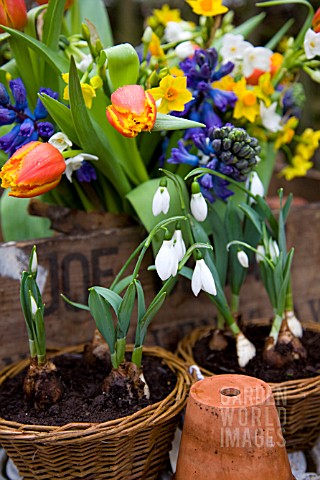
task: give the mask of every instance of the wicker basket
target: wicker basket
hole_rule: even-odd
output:
[[[290,451],[312,448],[320,434],[320,375],[312,378],[288,381],[277,383],[270,383],[278,410],[283,429],[287,449]],[[193,348],[197,341],[214,329],[209,326],[196,328],[180,342],[178,346],[177,352],[183,359],[188,367],[196,364],[193,354]],[[320,332],[320,325],[315,323],[310,322],[303,325],[305,330]],[[199,366],[201,371],[204,376],[211,376],[214,374],[206,369]],[[266,325],[267,322],[256,321],[261,325]],[[195,375],[193,380],[196,381]]]
[[[0,442],[19,470],[25,480],[51,480],[55,479],[74,480],[79,478],[88,480],[111,479],[116,480],[155,479],[166,461],[177,424],[179,414],[185,405],[190,381],[183,362],[173,354],[159,347],[144,347],[144,355],[159,357],[177,375],[177,383],[172,392],[162,401],[149,406],[129,416],[103,423],[71,423],[61,427],[51,426],[26,425],[0,419]],[[8,377],[16,376],[29,362],[24,360],[3,370],[0,374],[0,384]],[[56,351],[52,356],[83,351],[83,345]],[[128,351],[133,350],[129,346]]]

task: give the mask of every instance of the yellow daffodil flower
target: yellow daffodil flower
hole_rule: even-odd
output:
[[[172,67],[171,67],[169,71],[172,76],[177,77],[184,76],[184,74],[183,70],[179,68],[176,66]]]
[[[260,112],[259,106],[256,93],[252,90],[247,89],[245,77],[238,82],[236,83],[233,89],[234,93],[237,95],[238,99],[235,105],[233,115],[234,119],[239,119],[243,117],[253,123]]]
[[[274,146],[275,150],[278,150],[282,145],[290,143],[295,133],[295,129],[297,128],[299,122],[297,118],[295,117],[290,117],[289,119],[284,126],[277,139]]]
[[[223,77],[218,81],[213,82],[212,85],[213,88],[219,89],[223,91],[233,91],[236,84],[236,83],[231,75],[227,75]]]
[[[183,111],[185,104],[191,100],[192,96],[191,92],[187,88],[187,77],[174,77],[171,75],[166,75],[161,81],[158,87],[153,88],[147,91],[154,97],[155,101],[162,100],[158,108],[158,112],[165,114],[169,113],[171,111]]]
[[[274,92],[274,88],[271,82],[271,72],[267,72],[262,75],[259,78],[258,82],[258,86],[254,87],[254,91],[258,98],[260,98],[265,104],[268,108],[271,105],[272,101],[270,97]]]
[[[295,155],[292,159],[292,165],[289,165],[284,168],[281,172],[281,176],[284,176],[286,180],[290,181],[291,180],[296,177],[301,177],[305,176],[307,172],[313,165],[313,163],[309,161],[306,161],[303,157],[299,155]]]
[[[90,84],[81,82],[81,87],[84,100],[85,104],[88,109],[91,109],[92,105],[92,98],[96,97],[95,90],[101,88],[103,83],[99,76],[95,76],[90,79]],[[64,100],[69,100],[69,73],[62,74],[62,78],[67,85],[64,90],[63,97]]]
[[[298,144],[295,149],[296,153],[302,157],[306,160],[309,160],[314,154],[315,150],[319,147],[320,135],[320,130],[316,131],[308,127],[302,134],[300,138],[300,142]]]
[[[226,13],[229,9],[223,5],[221,0],[185,0],[190,5],[193,10],[193,12],[199,15],[207,16],[211,17]]]
[[[157,58],[161,58],[165,57],[165,54],[161,46],[160,39],[153,31],[151,41],[149,45],[149,50],[151,55],[157,57]]]
[[[158,23],[162,24],[162,25],[166,26],[168,22],[181,22],[180,11],[177,9],[170,9],[169,5],[168,4],[164,4],[161,9],[154,9],[153,11],[153,15]]]

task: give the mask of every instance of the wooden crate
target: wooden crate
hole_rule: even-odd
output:
[[[103,224],[100,230],[79,233],[60,234],[48,239],[37,240],[39,267],[38,279],[46,306],[45,318],[48,345],[68,345],[89,341],[93,333],[94,324],[88,312],[76,309],[65,303],[59,294],[63,293],[73,300],[82,303],[87,303],[88,287],[95,285],[109,286],[114,276],[122,265],[122,260],[128,256],[144,237],[143,229],[136,226],[128,226],[107,228]],[[295,245],[295,253],[293,265],[293,285],[296,310],[301,320],[320,322],[320,203],[313,203],[292,208],[287,225],[289,245]],[[28,346],[25,327],[19,303],[19,284],[21,271],[26,268],[29,255],[34,241],[0,243],[0,367],[27,355]],[[202,292],[197,299],[192,294],[189,281],[181,279],[152,324],[147,337],[147,344],[157,344],[173,349],[180,338],[194,327],[214,322],[216,312],[210,300]],[[242,293],[241,310],[245,320],[258,317],[271,316],[272,311],[262,285],[257,278],[257,273],[254,269],[250,272]],[[161,286],[154,272],[146,272],[146,267],[153,262],[150,255],[146,260],[142,277],[149,302],[155,290]],[[130,340],[134,340],[134,328],[129,333]]]

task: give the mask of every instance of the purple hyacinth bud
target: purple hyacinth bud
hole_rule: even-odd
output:
[[[19,135],[23,136],[24,137],[30,137],[34,131],[35,129],[34,124],[32,120],[28,118],[24,120],[20,127],[20,130]]]
[[[0,125],[7,125],[11,124],[15,121],[16,117],[16,113],[12,110],[10,110],[6,108],[0,106]]]
[[[17,78],[18,79],[11,80],[9,84],[15,101],[15,107],[19,110],[24,110],[27,106],[28,105],[27,100],[27,95],[25,87],[21,79]]]
[[[10,103],[10,97],[8,93],[6,88],[5,87],[1,82],[0,84],[0,105],[5,106],[9,105]]]
[[[38,98],[36,106],[34,111],[34,115],[36,119],[37,120],[45,118],[48,114],[48,113],[42,102],[40,98]],[[47,88],[41,87],[39,91],[40,94],[44,93],[45,94],[56,100],[58,100],[58,93],[49,88]]]
[[[89,162],[85,161],[83,161],[81,167],[77,170],[76,170],[75,174],[79,182],[89,182],[93,181],[97,179],[97,175],[95,170],[93,166]]]
[[[1,137],[0,138],[0,149],[7,153],[9,153],[10,150],[12,145],[19,133],[20,129],[20,125],[17,125],[13,127],[11,131]]]
[[[54,133],[54,129],[53,125],[49,122],[38,122],[37,125],[37,129],[39,136],[43,138],[44,139],[49,139]]]

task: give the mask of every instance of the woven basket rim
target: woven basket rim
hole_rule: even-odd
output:
[[[174,354],[158,346],[151,347],[143,346],[143,355],[160,357],[176,375],[178,381],[170,394],[162,400],[146,407],[128,416],[101,423],[74,422],[60,426],[30,425],[6,420],[0,417],[0,439],[8,436],[24,441],[37,440],[44,442],[72,443],[91,440],[107,435],[123,435],[138,429],[156,425],[161,422],[168,422],[180,412],[185,405],[189,388],[191,384],[191,379],[183,361]],[[6,378],[16,374],[28,365],[29,360],[27,359],[5,367],[0,373],[0,386]],[[84,344],[63,348],[58,348],[48,354],[48,359],[66,353],[77,353],[83,351]],[[125,351],[133,351],[133,345],[128,345]]]
[[[313,377],[303,379],[289,380],[278,382],[267,382],[270,386],[275,396],[283,394],[283,392],[290,395],[290,399],[302,397],[311,390],[320,390],[320,374]],[[193,365],[199,367],[201,372],[205,376],[212,376],[214,373],[197,364],[193,356],[192,350],[199,337],[217,328],[213,325],[199,326],[193,330],[182,339],[179,343],[176,352],[184,361],[188,370]],[[304,329],[320,332],[320,324],[313,322],[303,322],[302,325]],[[259,319],[251,320],[245,323],[248,325],[256,323],[260,325],[271,323],[266,318],[260,318]]]

